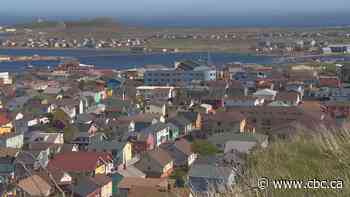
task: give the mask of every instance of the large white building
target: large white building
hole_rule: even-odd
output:
[[[335,53],[350,53],[350,44],[342,44],[344,45],[338,44],[340,45],[329,45],[329,46],[322,49],[324,51],[322,52],[326,54]]]
[[[146,85],[155,85],[159,86],[166,85],[177,85],[181,84],[185,85],[189,85],[193,82],[204,81],[209,81],[216,80],[217,76],[216,75],[217,72],[215,68],[204,65],[191,61],[185,61],[183,62],[176,62],[174,68],[168,68],[148,70],[144,73],[144,81]]]
[[[11,77],[8,72],[1,72],[0,75],[0,83],[8,85],[12,84],[12,82],[13,82]]]

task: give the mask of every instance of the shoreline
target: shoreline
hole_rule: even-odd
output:
[[[232,51],[228,50],[218,50],[214,52],[213,52],[209,50],[181,50],[177,52],[169,51],[171,52],[162,52],[158,51],[154,52],[146,52],[148,51],[140,52],[133,52],[129,50],[120,50],[117,48],[43,48],[35,47],[37,48],[17,47],[0,47],[0,57],[2,55],[1,50],[10,50],[14,51],[19,50],[26,50],[31,51],[29,50],[48,51],[77,51],[108,52],[115,52],[120,54],[137,55],[142,55],[163,54],[179,54],[200,53],[221,53],[234,54],[243,55],[256,56],[275,57],[279,57],[281,56],[270,54],[268,54],[260,55],[253,52]]]

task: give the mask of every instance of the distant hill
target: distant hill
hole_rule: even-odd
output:
[[[65,21],[66,28],[72,28],[89,27],[116,27],[120,26],[120,24],[116,22],[111,18],[97,18],[93,19],[85,19],[77,21]]]
[[[35,29],[54,28],[64,25],[64,23],[63,22],[53,21],[44,21],[40,22],[34,21],[36,22],[33,22],[22,24],[15,25],[15,28],[22,28]]]
[[[120,25],[111,18],[96,18],[94,19],[85,19],[74,21],[36,21],[28,23],[15,25],[16,28],[41,29],[58,28],[76,29],[74,28],[93,28],[91,27],[97,28],[101,27],[102,28],[107,28],[105,27],[112,28],[119,27]]]

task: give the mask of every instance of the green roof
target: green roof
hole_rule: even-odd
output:
[[[208,141],[216,144],[223,144],[227,142],[228,141],[239,141],[254,142],[258,142],[260,143],[264,141],[269,137],[267,136],[262,134],[254,133],[233,133],[225,132],[227,133],[222,133],[211,136],[208,139]]]

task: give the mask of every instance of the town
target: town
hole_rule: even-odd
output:
[[[328,54],[348,54],[350,51],[350,46],[346,44],[350,38],[350,34],[347,28],[326,28],[282,29],[274,28],[257,30],[252,28],[240,29],[229,28],[213,29],[194,29],[189,28],[171,29],[154,28],[154,29],[124,26],[117,23],[110,19],[95,19],[77,22],[65,21],[49,21],[39,18],[38,20],[28,24],[13,26],[0,26],[0,46],[3,48],[32,48],[55,49],[112,49],[120,51],[130,51],[135,53],[170,52],[207,51],[248,52],[263,55],[288,56],[298,56]],[[90,30],[83,34],[86,29]]]
[[[252,64],[233,63],[217,66],[207,61],[179,60],[172,66],[152,65],[134,69],[104,69],[91,65],[85,65],[76,60],[65,60],[53,68],[26,68],[21,72],[12,73],[4,72],[0,73],[0,175],[1,191],[3,196],[87,196],[155,197],[160,196],[187,197],[228,195],[233,196],[242,192],[242,181],[247,173],[247,158],[257,151],[266,149],[275,141],[292,139],[301,133],[305,134],[316,133],[325,130],[349,128],[348,121],[350,114],[350,88],[346,85],[350,80],[350,63],[308,62],[283,67]],[[257,192],[253,184],[250,192]]]

